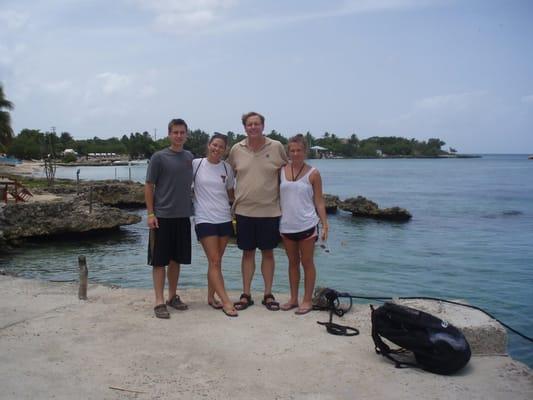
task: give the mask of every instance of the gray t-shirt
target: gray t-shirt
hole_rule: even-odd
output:
[[[192,167],[193,154],[186,150],[176,152],[166,148],[153,154],[147,169],[146,182],[154,183],[154,209],[156,217],[169,218],[183,218],[192,216],[191,201]]]

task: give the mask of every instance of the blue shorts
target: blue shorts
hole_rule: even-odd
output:
[[[271,250],[277,247],[280,240],[279,229],[279,225],[280,217],[249,217],[236,214],[237,240],[238,248],[242,250],[254,250],[258,248],[261,250]]]
[[[223,223],[217,224],[205,223],[195,224],[195,230],[198,241],[205,237],[212,236],[224,237],[225,236],[233,236],[233,226],[231,221]]]

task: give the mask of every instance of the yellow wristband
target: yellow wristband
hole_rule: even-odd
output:
[[[155,214],[153,213],[148,213],[148,217],[155,217]]]

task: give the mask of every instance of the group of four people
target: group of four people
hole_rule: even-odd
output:
[[[183,119],[174,119],[168,124],[169,148],[154,153],[148,167],[145,189],[145,197],[148,215],[147,224],[150,229],[148,255],[148,263],[153,266],[153,277],[155,296],[155,315],[159,318],[170,318],[167,305],[181,311],[188,308],[176,293],[181,264],[191,264],[191,232],[190,217],[194,215],[195,231],[208,260],[208,304],[234,318],[239,312],[254,304],[251,294],[251,285],[255,269],[255,257],[257,248],[261,251],[261,269],[264,281],[264,296],[262,304],[271,311],[297,309],[295,314],[304,314],[312,310],[312,297],[316,275],[313,255],[320,222],[322,239],[327,240],[328,225],[322,193],[321,177],[317,170],[305,163],[307,144],[302,134],[289,138],[288,149],[290,161],[282,144],[263,135],[265,121],[261,113],[251,112],[243,115],[242,120],[247,138],[235,144],[230,150],[227,162],[223,160],[227,147],[227,136],[215,132],[208,142],[207,157],[194,160],[192,154],[183,148],[187,138],[188,127]],[[243,285],[243,292],[238,302],[233,303],[226,292],[221,268],[223,255],[233,229],[232,218],[235,214],[238,248],[243,251],[241,266]],[[281,236],[289,261],[290,298],[281,307],[272,294],[275,262],[273,252]],[[297,301],[300,278],[300,264],[304,270],[304,295],[302,301]],[[164,301],[165,271],[168,282],[168,301]]]

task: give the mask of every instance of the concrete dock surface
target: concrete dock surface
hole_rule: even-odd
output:
[[[533,399],[533,375],[528,367],[501,353],[501,338],[485,349],[473,344],[474,355],[468,365],[454,376],[440,376],[412,368],[398,369],[389,361],[375,353],[370,333],[370,313],[368,305],[357,305],[342,319],[335,318],[335,322],[356,327],[361,331],[360,336],[344,337],[330,335],[315,321],[327,321],[327,312],[311,312],[301,317],[284,311],[273,312],[260,305],[261,293],[254,293],[255,305],[241,312],[238,318],[230,318],[206,305],[206,289],[196,289],[179,292],[190,308],[186,311],[171,311],[171,320],[156,319],[153,314],[153,291],[148,289],[118,289],[90,284],[87,301],[77,300],[77,283],[54,283],[0,275],[0,399],[278,399],[311,400],[356,399]],[[284,303],[286,296],[279,294],[277,299]],[[454,324],[453,315],[449,315],[449,321]],[[237,300],[238,293],[231,294]]]

